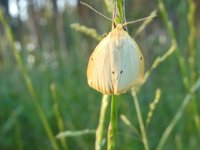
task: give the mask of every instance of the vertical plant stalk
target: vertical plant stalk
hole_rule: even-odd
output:
[[[58,102],[58,98],[57,93],[56,86],[55,84],[51,84],[50,87],[51,94],[53,98],[54,102],[53,108],[57,122],[58,127],[59,131],[60,132],[64,131],[64,122],[60,112]],[[64,150],[68,150],[68,146],[66,141],[64,137],[61,138],[61,143]]]
[[[112,95],[111,103],[111,107],[110,120],[108,131],[108,139],[107,150],[115,150],[116,148],[116,140],[117,124],[117,100],[116,96]]]
[[[196,35],[195,16],[196,7],[195,4],[194,0],[188,0],[188,7],[189,7],[187,19],[188,19],[189,33],[188,39],[188,43],[189,47],[188,48],[189,56],[188,63],[189,61],[190,71],[191,75],[190,73],[191,84],[195,84],[194,83],[196,80],[197,75],[196,64],[197,64],[196,57],[196,49],[195,45]],[[199,133],[200,135],[200,126],[199,121],[200,117],[199,116],[199,112],[198,108],[196,104],[197,104],[197,98],[194,92],[193,99],[189,105],[189,110],[193,112],[194,116],[193,117],[194,122]]]
[[[59,148],[56,141],[52,131],[50,127],[46,116],[43,110],[38,98],[35,90],[33,86],[32,82],[26,69],[22,61],[22,59],[19,53],[16,49],[14,44],[14,40],[13,37],[12,32],[8,24],[4,18],[2,11],[0,9],[0,21],[5,29],[5,32],[9,42],[10,42],[11,47],[13,51],[12,51],[18,65],[24,79],[29,92],[32,97],[33,101],[33,103],[38,113],[40,119],[43,125],[49,139],[52,145],[55,150],[59,150]]]
[[[180,52],[179,47],[176,40],[175,31],[170,20],[169,19],[166,9],[163,3],[163,0],[158,0],[158,2],[159,10],[163,18],[163,20],[167,28],[172,40],[177,46],[176,53],[177,59],[178,59],[181,72],[183,79],[183,84],[186,90],[189,92],[191,85],[194,83],[195,79],[190,85],[187,72],[188,72],[186,68],[186,63],[183,57]],[[191,0],[189,0],[190,10],[188,17],[191,19],[189,24],[190,28],[192,28],[194,29],[191,29],[189,39],[189,47],[193,47],[194,45],[194,40],[195,34],[194,32],[195,28],[193,22],[194,24],[194,15],[195,7]],[[188,107],[189,107],[189,114],[192,113],[194,117],[195,118],[200,118],[197,106],[197,102],[196,101],[195,96],[193,96],[194,101],[193,99]],[[195,125],[199,133],[200,133],[200,128],[197,120],[198,119],[194,119]],[[190,58],[189,56],[189,62],[191,61],[190,59],[195,59],[195,58],[194,54],[192,54]],[[192,50],[192,53],[196,52],[195,51],[195,49]],[[193,65],[193,62],[192,63]]]
[[[186,63],[180,52],[179,47],[177,43],[176,37],[175,35],[175,31],[170,20],[169,19],[167,12],[162,0],[158,0],[158,4],[160,12],[163,18],[163,20],[166,26],[171,37],[173,42],[177,45],[176,54],[178,55],[176,55],[178,59],[181,72],[181,73],[183,77],[183,82],[185,89],[189,92],[191,85],[192,84],[193,84],[195,80],[190,84],[189,81],[186,68]],[[189,113],[192,113],[195,117],[193,118],[199,118],[199,114],[197,106],[197,102],[196,101],[195,96],[193,96],[194,100],[192,100],[190,105],[189,106]],[[192,46],[193,48],[194,44],[194,33],[195,35],[194,31],[191,31],[189,38],[190,42],[189,40],[189,47]],[[189,6],[191,10],[190,11],[188,17],[193,18],[194,16],[195,6]],[[194,119],[195,125],[199,133],[200,133],[200,130],[198,121]],[[190,24],[192,27],[190,28],[194,28],[192,18]],[[189,0],[189,5],[193,5],[191,1],[192,0]],[[192,57],[191,59],[196,56],[191,55]],[[194,51],[191,53],[194,53],[195,49],[191,50]],[[189,57],[189,61],[190,63],[190,59]],[[195,29],[190,29],[193,30]]]
[[[184,111],[188,104],[192,99],[193,93],[194,93],[199,89],[200,85],[200,78],[199,78],[192,87],[189,92],[185,97],[182,104],[181,105],[174,117],[170,123],[167,127],[162,135],[158,145],[157,150],[162,150],[164,145],[168,138],[175,126],[178,122],[182,116]]]
[[[116,140],[117,124],[117,101],[116,96],[112,95],[111,106],[110,123],[109,122],[108,132],[108,136],[107,149],[110,150],[115,150],[116,146]],[[125,4],[124,0],[114,0],[114,4],[113,17],[114,22],[112,26],[114,28],[115,23],[120,24],[124,23],[125,21]]]
[[[172,44],[175,44],[176,46],[176,54],[179,64],[180,69],[183,79],[183,83],[186,89],[189,90],[189,82],[187,74],[186,66],[185,61],[181,54],[177,43],[175,31],[173,27],[172,22],[170,20],[165,7],[162,0],[158,0],[158,4],[159,10],[161,14],[163,21],[167,29],[172,40]]]
[[[95,146],[95,150],[101,150],[105,142],[104,136],[102,135],[104,135],[105,125],[105,121],[106,113],[109,101],[109,97],[108,95],[104,95],[102,98],[102,100],[100,114],[98,127],[96,131],[96,137]]]
[[[114,0],[114,6],[113,17],[114,23],[124,24],[122,23],[126,22],[125,13],[125,0]]]
[[[135,89],[133,87],[132,89],[132,94],[136,110],[136,112],[139,124],[142,137],[142,139],[144,146],[145,150],[149,150],[149,146],[147,137],[144,125],[142,118],[141,112],[138,100]]]
[[[196,31],[195,22],[195,12],[196,8],[194,0],[188,0],[189,8],[188,17],[186,18],[188,18],[189,34],[188,40],[189,48],[189,63],[191,71],[191,80],[192,84],[195,82],[196,78],[196,58],[195,41],[195,35]]]

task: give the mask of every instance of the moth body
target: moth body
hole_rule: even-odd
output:
[[[137,84],[142,80],[144,72],[144,59],[142,54],[136,42],[129,35],[123,28],[122,24],[118,24],[115,29],[114,29],[104,38],[102,40],[97,46],[90,57],[87,69],[87,78],[89,86],[104,94],[112,94],[117,95],[126,92],[128,89]]]

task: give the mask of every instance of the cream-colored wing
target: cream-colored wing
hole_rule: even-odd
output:
[[[108,36],[106,36],[97,46],[94,51],[90,57],[87,69],[87,78],[89,86],[104,94],[111,94],[113,90],[112,82],[111,77],[109,53],[110,41],[110,37]]]
[[[120,40],[119,38],[118,45],[114,48],[113,52],[113,56],[111,64],[111,70],[113,70],[115,74],[113,76],[114,94],[118,94],[126,92],[128,89],[140,82],[143,77],[144,71],[144,59],[142,54],[136,42],[124,31],[127,34],[122,34]]]

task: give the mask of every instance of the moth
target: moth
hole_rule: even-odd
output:
[[[144,58],[137,43],[135,41],[124,29],[122,24],[117,24],[115,28],[104,38],[102,40],[97,46],[90,57],[87,68],[87,79],[89,86],[100,92],[104,94],[111,94],[118,95],[125,92],[129,89],[142,81],[144,74]]]
[[[132,87],[142,82],[144,75],[144,58],[137,43],[126,31],[125,25],[142,21],[156,16],[156,14],[151,15],[151,16],[140,19],[133,21],[127,22],[123,24],[114,24],[114,29],[105,37],[101,41],[97,46],[90,57],[87,68],[87,79],[89,86],[102,93],[110,95],[111,94],[118,95],[125,92]],[[94,11],[98,14],[109,20],[113,22],[113,20],[105,16],[93,8],[89,5],[82,2],[80,3],[88,7]]]

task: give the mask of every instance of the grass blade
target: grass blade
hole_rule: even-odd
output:
[[[132,88],[132,94],[136,110],[136,112],[139,124],[142,137],[142,141],[144,145],[145,150],[149,150],[149,146],[147,137],[143,121],[140,108],[138,101],[138,99],[134,88]]]
[[[117,124],[117,99],[115,95],[112,95],[111,106],[110,121],[108,131],[108,139],[107,150],[115,150],[116,148],[116,140]]]
[[[192,87],[189,92],[185,97],[182,104],[181,105],[176,114],[170,123],[167,127],[162,135],[158,145],[157,150],[162,150],[163,147],[168,138],[175,126],[178,122],[182,116],[183,113],[187,105],[190,101],[193,95],[200,86],[200,78],[199,78]]]
[[[70,137],[75,137],[91,134],[95,134],[96,130],[88,129],[83,129],[85,130],[76,131],[78,130],[74,131],[67,131],[61,132],[55,137],[59,139],[61,139],[59,138]]]
[[[106,140],[103,136],[103,135],[105,128],[105,121],[106,113],[109,102],[109,97],[108,95],[104,95],[102,98],[101,108],[100,113],[99,122],[96,132],[96,137],[95,146],[95,150],[101,150]]]
[[[34,88],[30,77],[22,61],[22,59],[14,44],[14,41],[12,32],[8,24],[4,18],[3,14],[0,8],[0,21],[5,29],[6,35],[11,46],[13,54],[19,67],[23,77],[25,81],[25,83],[31,96],[33,100],[34,105],[38,113],[40,119],[44,127],[48,137],[52,145],[55,150],[58,150],[59,148],[55,139],[52,131],[49,124],[46,116],[44,112],[37,96],[36,92]]]
[[[58,100],[56,86],[55,84],[51,84],[50,86],[51,94],[54,100],[54,103],[53,108],[57,122],[59,130],[59,132],[65,131],[64,130],[64,122],[60,112],[58,104]],[[66,142],[64,138],[61,138],[61,143],[64,149],[67,150],[68,150],[68,147]]]

